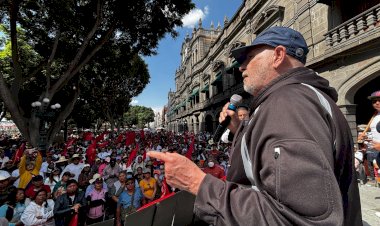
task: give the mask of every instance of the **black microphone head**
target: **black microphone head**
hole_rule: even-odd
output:
[[[242,101],[242,97],[239,95],[236,94],[232,95],[230,99],[230,103],[234,105],[234,106],[238,106]]]

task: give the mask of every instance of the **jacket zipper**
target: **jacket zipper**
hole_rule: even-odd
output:
[[[280,187],[280,157],[281,151],[280,147],[275,147],[274,150],[275,168],[275,184],[276,182],[275,188],[277,189],[275,189],[277,200],[280,201],[280,193],[279,195]]]

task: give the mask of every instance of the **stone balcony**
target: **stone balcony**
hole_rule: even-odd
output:
[[[353,18],[347,21],[332,29],[325,34],[325,39],[327,47],[326,52],[333,51],[340,48],[349,46],[353,44],[358,45],[364,42],[369,41],[378,37],[378,29],[380,25],[380,4],[379,4],[359,14]]]

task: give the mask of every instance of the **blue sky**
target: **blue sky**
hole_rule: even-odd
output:
[[[183,27],[177,29],[179,35],[174,39],[168,35],[165,39],[161,40],[157,52],[158,54],[154,56],[144,58],[148,66],[151,78],[149,83],[141,94],[133,99],[132,104],[135,105],[140,105],[153,108],[156,111],[161,109],[168,103],[168,93],[170,89],[173,91],[175,90],[175,83],[174,78],[176,69],[180,67],[180,50],[183,40],[187,33],[191,34],[192,30],[194,26],[198,27],[199,18],[202,18],[202,27],[209,28],[212,21],[215,27],[218,25],[218,21],[223,26],[224,15],[230,20],[244,0],[194,0],[195,5],[195,9],[183,18]]]

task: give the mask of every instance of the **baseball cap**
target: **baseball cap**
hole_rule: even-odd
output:
[[[0,181],[3,180],[5,180],[11,177],[11,176],[7,171],[1,170],[0,171]]]
[[[267,29],[261,33],[252,41],[251,45],[246,46],[238,48],[232,50],[231,55],[236,59],[238,63],[243,63],[249,50],[256,46],[263,45],[267,45],[272,47],[276,47],[280,45],[285,47],[287,54],[295,58],[301,62],[305,64],[306,62],[306,57],[309,50],[305,40],[301,33],[290,28],[286,27],[275,26]]]
[[[370,96],[368,96],[369,101],[370,100],[377,99],[380,99],[380,90],[378,91],[373,92]]]

